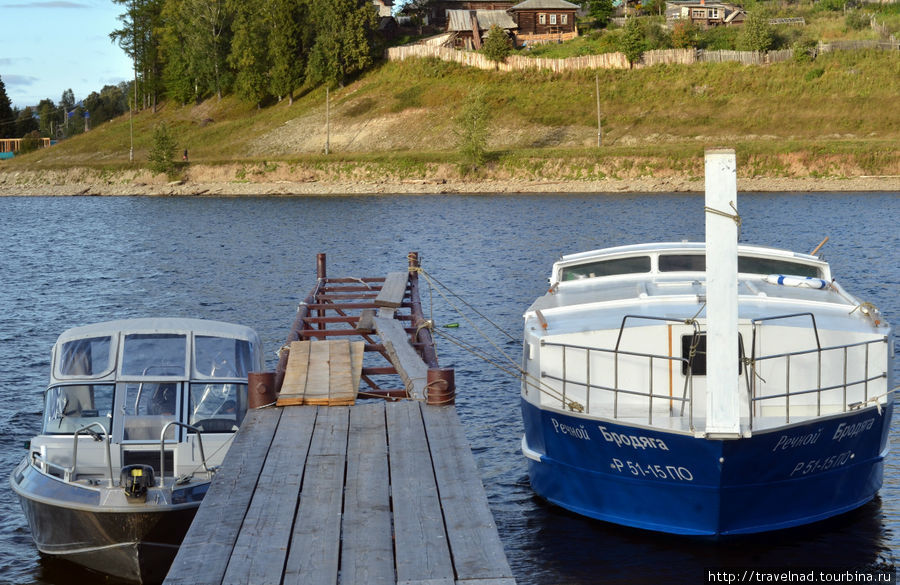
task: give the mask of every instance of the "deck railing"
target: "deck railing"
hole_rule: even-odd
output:
[[[815,317],[810,313],[799,313],[753,320],[753,355],[747,358],[740,343],[743,378],[750,406],[749,424],[751,429],[756,428],[757,418],[753,413],[769,401],[783,401],[785,424],[795,420],[801,407],[809,409],[810,403],[799,404],[791,399],[815,394],[815,416],[823,415],[823,393],[842,389],[840,405],[833,401],[828,405],[839,406],[841,412],[847,412],[879,398],[880,394],[872,395],[870,384],[888,378],[886,369],[870,373],[870,349],[876,344],[888,344],[888,339],[884,337],[840,345],[822,347]],[[692,359],[683,357],[620,349],[622,333],[628,319],[647,319],[691,324],[691,320],[684,320],[629,315],[623,318],[616,343],[613,348],[594,347],[541,340],[541,347],[558,348],[561,352],[558,374],[542,370],[540,379],[558,382],[558,397],[562,405],[572,404],[572,387],[584,390],[584,413],[591,414],[591,391],[611,392],[612,419],[620,419],[620,395],[646,398],[647,424],[653,424],[654,402],[669,400],[669,416],[688,416],[688,427],[693,431],[693,384]],[[758,331],[765,321],[809,317],[815,338],[814,348],[755,356]],[[681,363],[684,378],[681,396],[672,395],[671,386],[669,395],[653,392],[655,370],[659,373],[659,363],[667,363],[671,372],[673,363]],[[792,390],[792,374],[796,374],[798,357],[815,355],[815,386]],[[642,388],[629,387],[622,384],[619,373],[622,358],[628,358],[631,373],[639,372],[645,362],[647,375],[641,379]],[[774,364],[783,361],[784,381],[783,387],[773,380],[761,383],[760,367],[762,363]],[[829,379],[823,386],[823,363],[833,363],[835,355],[839,361],[843,377],[835,384],[833,374],[825,377]],[[599,354],[607,357],[602,360],[604,374],[612,369],[612,385],[596,383],[597,374],[592,374],[592,361],[596,371]],[[851,352],[852,348],[862,348],[862,373],[851,378]],[[861,401],[850,395],[852,390],[862,387]],[[809,377],[810,366],[807,362],[804,366],[804,376]],[[700,336],[699,326],[695,322],[694,334]],[[603,408],[609,409],[609,400],[603,400]],[[760,395],[766,388],[774,392]],[[676,413],[675,403],[681,404]],[[633,417],[633,409],[627,416]]]

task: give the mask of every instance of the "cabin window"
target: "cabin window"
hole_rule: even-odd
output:
[[[551,14],[550,17],[550,24],[552,25],[556,25],[557,23],[557,15],[555,14]]]
[[[659,272],[684,271],[705,271],[705,254],[678,254],[676,255],[660,255],[658,260]]]
[[[107,431],[111,433],[114,387],[110,384],[81,384],[77,385],[51,387],[46,393],[45,400],[43,434],[72,434],[77,430],[95,422],[101,423]],[[100,433],[96,426],[92,428]]]
[[[112,370],[112,348],[111,337],[107,336],[90,338],[79,339],[63,343],[59,352],[57,371],[60,376],[75,376],[98,377]]]
[[[212,384],[194,383],[190,385],[189,400],[189,409],[190,415],[188,423],[199,428],[201,432],[232,432],[237,430],[243,420],[247,410],[247,386],[243,384]]]
[[[566,25],[567,23],[567,14],[563,14],[561,15],[560,16],[560,22],[562,25]]]
[[[692,11],[692,18],[697,19],[703,19],[705,16],[705,11],[701,9],[696,9]]]
[[[547,15],[543,13],[539,13],[538,18],[539,24],[543,24],[542,25],[546,24],[546,17]]]
[[[163,428],[170,421],[177,420],[180,412],[180,384],[171,382],[155,382],[143,381],[120,384],[124,427],[123,440],[130,441],[158,442]],[[174,441],[176,428],[173,424],[167,431],[166,439]]]
[[[798,276],[821,278],[818,267],[785,260],[747,256],[738,256],[738,271],[742,273],[767,275],[772,274],[788,274]],[[661,254],[658,259],[658,268],[660,272],[687,271],[705,271],[705,254]]]
[[[597,261],[576,265],[566,266],[562,268],[561,280],[564,281],[606,276],[620,275],[638,273],[646,273],[650,272],[651,262],[649,256],[637,256]]]
[[[122,374],[136,376],[174,376],[185,378],[186,336],[178,334],[133,334],[125,336],[123,353]]]
[[[707,366],[706,353],[707,349],[706,338],[706,334],[700,334],[698,338],[692,361],[691,359],[691,347],[694,341],[694,335],[683,335],[681,340],[682,350],[682,358],[691,361],[691,371],[693,376],[705,376],[707,373]],[[738,375],[742,375],[742,364],[741,359],[744,354],[742,337],[739,333],[738,337],[739,343]],[[682,375],[687,375],[687,363],[682,361]]]
[[[738,271],[743,273],[762,274],[788,274],[798,276],[820,278],[821,276],[819,269],[814,266],[785,260],[747,256],[739,256],[738,263]]]
[[[249,371],[253,370],[251,343],[245,340],[207,336],[196,336],[194,340],[194,364],[195,374],[203,377],[226,378],[246,378]]]

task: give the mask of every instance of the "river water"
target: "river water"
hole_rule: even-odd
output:
[[[69,327],[110,319],[144,316],[176,316],[218,319],[254,326],[265,344],[270,369],[274,369],[276,349],[284,342],[298,303],[314,285],[316,252],[327,252],[328,276],[377,276],[405,268],[407,251],[419,251],[424,269],[511,335],[478,323],[496,345],[515,358],[520,353],[521,313],[545,289],[551,263],[564,253],[645,241],[702,240],[704,223],[702,195],[547,195],[507,196],[374,196],[282,198],[0,198],[0,471],[0,584],[59,584],[107,582],[67,564],[40,558],[6,477],[25,452],[23,445],[39,429],[42,392],[48,379],[49,351],[57,335]],[[710,570],[732,566],[768,568],[866,567],[893,562],[900,549],[900,452],[890,456],[880,497],[858,510],[813,526],[761,536],[716,542],[652,534],[581,518],[539,500],[531,491],[519,446],[522,432],[517,380],[439,338],[440,364],[456,368],[458,410],[477,461],[495,518],[516,578],[523,585],[611,583],[704,583]],[[900,324],[900,192],[853,194],[741,194],[742,241],[809,252],[827,235],[825,255],[845,288],[878,306],[890,322]],[[436,324],[459,323],[460,328],[444,330],[483,348],[489,344],[435,291],[432,303]],[[891,434],[894,444],[900,432],[897,408]],[[422,292],[428,312],[429,288]]]

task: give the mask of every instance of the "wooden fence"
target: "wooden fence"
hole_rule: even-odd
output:
[[[516,71],[537,69],[558,72],[591,69],[629,69],[629,62],[623,53],[607,53],[574,57],[563,59],[535,58],[512,55],[502,63],[491,61],[482,54],[443,47],[420,45],[406,45],[387,49],[387,60],[400,61],[411,58],[424,58],[431,57],[485,70]],[[793,49],[763,52],[743,51],[710,51],[690,49],[644,51],[641,61],[634,64],[634,68],[668,64],[680,64],[736,62],[746,65],[762,65],[791,60],[793,56]],[[819,53],[840,50],[869,49],[874,48],[900,50],[900,46],[893,37],[891,41],[848,41],[818,44]]]

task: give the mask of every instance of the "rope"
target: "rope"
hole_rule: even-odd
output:
[[[732,209],[735,212],[732,214],[706,206],[704,206],[704,210],[709,213],[717,215],[728,218],[733,220],[737,226],[739,234],[742,226],[742,219],[737,210],[735,205],[733,201],[730,201],[729,204]]]
[[[881,405],[879,401],[880,399],[888,396],[893,393],[900,391],[900,385],[888,391],[861,402],[854,403],[848,406],[851,410],[856,410],[861,408],[868,403],[875,402],[878,413],[880,415],[882,414],[882,410]]]
[[[179,485],[187,483],[198,470],[203,467],[205,462],[201,462],[190,472],[179,476],[176,480],[176,484]],[[220,451],[231,443],[237,432],[233,432],[225,442],[216,449],[213,453],[206,457],[206,461],[208,461],[214,457]],[[211,472],[215,472],[215,467],[207,467]]]

